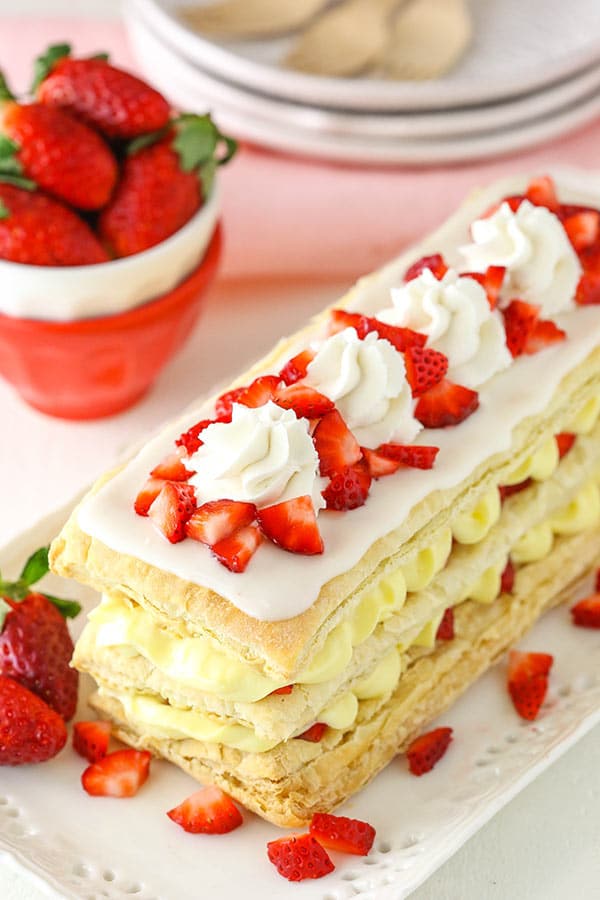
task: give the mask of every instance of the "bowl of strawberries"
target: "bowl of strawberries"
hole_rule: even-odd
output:
[[[69,44],[55,45],[36,61],[31,97],[17,99],[0,73],[0,373],[30,405],[48,414],[73,419],[95,418],[121,412],[141,398],[190,332],[199,315],[202,297],[217,269],[221,241],[216,170],[235,155],[236,142],[221,133],[209,115],[173,112],[166,99],[143,80],[110,64],[105,54],[82,59],[72,57]]]

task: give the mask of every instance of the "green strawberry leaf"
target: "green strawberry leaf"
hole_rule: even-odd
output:
[[[48,555],[49,547],[47,546],[39,549],[29,557],[21,573],[19,580],[28,586],[35,583],[48,573],[49,569]]]
[[[110,57],[107,52],[102,51],[94,54],[88,58],[92,60],[108,62]]]
[[[7,602],[2,598],[0,596],[0,633],[2,632],[4,624],[6,617],[11,610],[11,608]]]
[[[0,70],[0,100],[7,101],[12,101],[16,99],[15,96],[10,89],[3,73]]]
[[[0,170],[0,182],[6,183],[25,190],[33,192],[38,188],[35,182],[22,176],[14,175]]]
[[[50,73],[56,63],[61,59],[71,54],[71,46],[65,42],[60,44],[52,45],[47,49],[45,53],[36,58],[34,65],[34,75],[30,90],[34,94],[41,83]]]
[[[35,190],[36,186],[35,182],[27,178],[23,174],[23,167],[16,155],[19,150],[19,145],[5,135],[0,134],[0,181],[2,181],[30,191]]]
[[[44,595],[58,610],[64,618],[75,618],[81,611],[81,604],[76,601],[57,597],[45,593]]]
[[[206,199],[210,193],[217,167],[230,161],[237,151],[237,142],[221,132],[209,114],[204,115],[182,114],[174,123],[176,130],[176,136],[173,141],[173,146],[179,155],[181,168],[186,172],[196,171],[201,179],[204,198]],[[224,151],[219,153],[220,148],[224,145]]]
[[[0,199],[0,221],[10,217],[10,212],[7,206]]]
[[[28,558],[18,580],[14,582],[5,582],[0,577],[0,631],[7,612],[11,608],[1,599],[2,595],[18,601],[22,600],[31,592],[30,587],[47,574],[49,570],[48,555],[49,547],[45,546],[39,549]],[[41,592],[56,608],[65,618],[74,618],[81,610],[81,605],[76,601],[60,598]],[[8,608],[3,611],[2,603]]]
[[[142,135],[130,141],[126,147],[126,155],[131,156],[153,145],[165,137],[171,126],[166,126],[158,130]]]

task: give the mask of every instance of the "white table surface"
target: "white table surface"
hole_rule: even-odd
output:
[[[106,468],[123,448],[143,435],[215,383],[227,377],[269,348],[276,338],[292,329],[343,291],[343,285],[217,285],[208,295],[202,320],[186,347],[161,377],[151,394],[132,411],[95,423],[69,423],[47,418],[27,408],[5,383],[0,382],[0,545],[83,486]],[[567,900],[600,900],[600,731],[598,727],[505,808],[413,895],[416,900]],[[0,0],[0,14],[112,14],[119,6],[115,0],[21,0]],[[0,856],[0,897],[4,900],[38,900],[49,895],[38,882]],[[193,900],[191,896],[164,900]],[[287,888],[279,896],[289,896]]]

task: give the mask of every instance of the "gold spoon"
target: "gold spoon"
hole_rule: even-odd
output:
[[[182,9],[180,15],[190,25],[201,32],[228,37],[269,37],[295,29],[303,25],[322,9],[329,4],[331,0],[226,0],[222,2],[208,6],[187,6]]]

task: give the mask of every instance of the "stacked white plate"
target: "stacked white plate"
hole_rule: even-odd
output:
[[[133,48],[146,75],[182,109],[212,109],[221,126],[241,138],[280,150],[336,160],[367,163],[420,165],[468,160],[509,152],[551,139],[600,115],[600,0],[471,0],[475,40],[459,66],[444,78],[423,82],[400,82],[375,78],[345,79],[320,78],[287,70],[281,63],[294,37],[259,41],[211,41],[186,27],[177,13],[184,0],[126,0],[125,18]],[[196,0],[200,6],[217,0]]]

